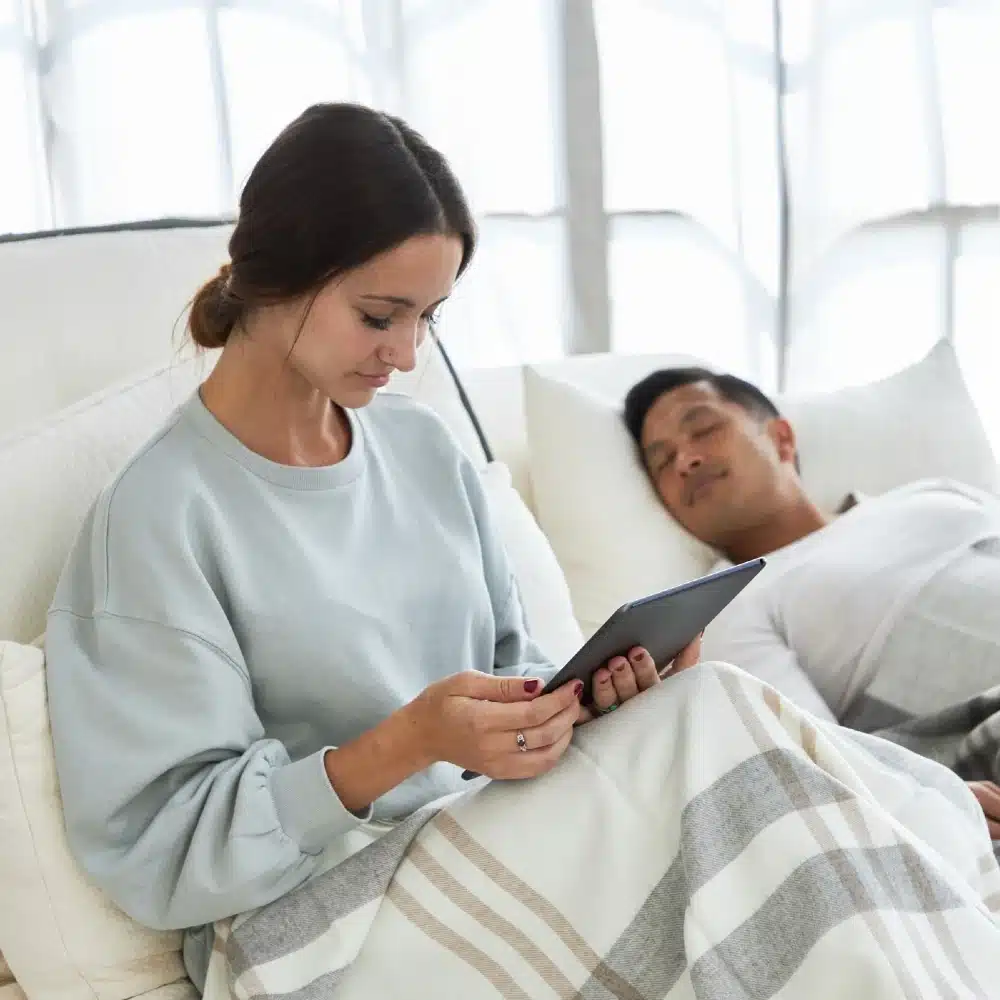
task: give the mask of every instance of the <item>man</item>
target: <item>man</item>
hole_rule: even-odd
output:
[[[952,481],[923,481],[843,507],[838,517],[819,509],[802,485],[794,429],[760,389],[738,378],[696,367],[657,371],[632,388],[625,403],[625,421],[664,507],[683,527],[733,563],[768,555],[768,566],[705,632],[703,658],[729,661],[760,677],[814,714],[869,733],[947,707],[1000,683],[1000,500]],[[975,783],[973,789],[984,806],[993,836],[1000,839],[1000,788]]]

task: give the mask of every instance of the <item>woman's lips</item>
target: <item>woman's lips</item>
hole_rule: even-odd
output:
[[[359,378],[363,380],[367,384],[375,388],[384,387],[390,380],[390,375],[368,375],[361,373],[357,373]]]

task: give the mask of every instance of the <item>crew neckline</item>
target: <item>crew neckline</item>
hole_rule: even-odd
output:
[[[249,448],[225,427],[206,406],[201,398],[200,389],[196,390],[180,412],[200,435],[253,474],[273,484],[295,490],[316,490],[335,489],[349,484],[360,476],[364,468],[365,438],[362,422],[353,410],[343,407],[351,428],[351,446],[346,456],[335,464],[324,466],[291,466],[272,461]]]

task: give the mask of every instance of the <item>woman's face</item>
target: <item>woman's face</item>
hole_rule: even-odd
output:
[[[397,247],[326,284],[309,305],[311,296],[264,308],[277,314],[279,333],[273,346],[307,389],[320,392],[342,406],[353,409],[367,405],[394,370],[409,371],[415,367],[417,350],[426,336],[432,318],[452,289],[462,260],[463,246],[459,237],[434,234],[412,237]]]

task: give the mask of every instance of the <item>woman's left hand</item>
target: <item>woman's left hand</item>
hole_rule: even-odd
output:
[[[644,648],[635,646],[626,656],[615,657],[593,675],[593,707],[581,706],[577,725],[588,722],[601,715],[612,711],[641,692],[655,686],[664,678],[696,665],[700,660],[701,640],[700,635],[683,650],[667,668],[661,671]]]

